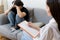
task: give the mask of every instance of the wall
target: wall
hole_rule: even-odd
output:
[[[38,8],[45,9],[45,4],[46,0],[22,0],[24,4],[25,8],[26,7]],[[7,0],[8,2],[8,7],[12,4],[10,3],[14,0]]]
[[[45,6],[46,0],[29,0],[31,1],[25,0],[21,0],[23,1],[25,5],[24,6],[35,8],[40,8],[45,9]]]
[[[14,0],[7,0],[8,8],[12,5],[12,1]]]
[[[8,9],[7,0],[3,0],[4,7],[4,11]]]
[[[0,6],[1,4],[1,0],[0,1]]]
[[[0,0],[0,13],[3,13],[4,11],[4,9],[3,0]]]

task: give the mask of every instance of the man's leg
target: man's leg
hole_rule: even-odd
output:
[[[16,23],[15,21],[16,29],[20,29],[19,28],[17,25],[18,24],[23,21],[24,21],[24,18],[20,18],[16,13],[16,20],[15,18]]]
[[[8,13],[8,18],[11,26],[15,26],[15,13],[11,11]]]

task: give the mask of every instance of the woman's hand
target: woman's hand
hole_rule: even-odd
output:
[[[28,25],[33,28],[35,28],[35,26],[32,22],[28,22]]]
[[[31,22],[28,22],[28,25],[33,28],[38,30],[39,32],[40,28],[36,26],[36,25]]]

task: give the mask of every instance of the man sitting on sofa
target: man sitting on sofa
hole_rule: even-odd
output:
[[[16,25],[19,23],[23,21],[24,20],[29,21],[29,14],[28,10],[24,7],[22,6],[24,5],[22,1],[16,1],[18,0],[14,1],[13,6],[6,11],[5,10],[5,15],[9,14],[8,15],[8,18],[10,22],[11,26],[11,30],[14,31],[19,29],[20,28]]]

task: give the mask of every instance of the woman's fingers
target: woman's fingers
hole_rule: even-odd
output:
[[[34,24],[32,22],[28,22],[28,25],[33,28],[34,26]]]
[[[32,24],[32,22],[28,22],[28,25],[31,26]]]

